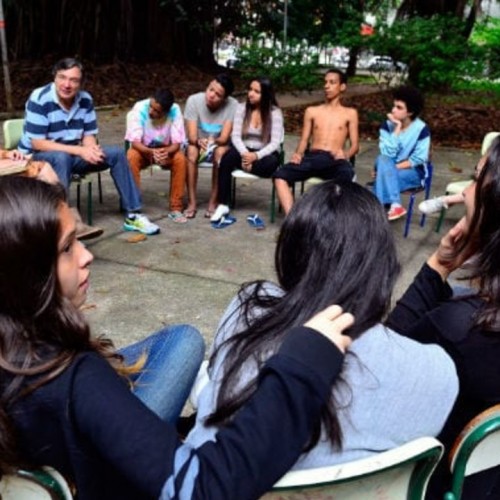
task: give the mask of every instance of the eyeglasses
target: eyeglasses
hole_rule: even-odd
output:
[[[72,77],[70,78],[60,72],[65,70],[61,70],[56,74],[56,78],[59,82],[63,83],[68,82],[73,85],[79,85],[81,82],[81,78]]]

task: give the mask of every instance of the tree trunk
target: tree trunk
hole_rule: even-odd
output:
[[[214,0],[172,0],[165,2],[153,0],[18,0],[7,2],[5,16],[9,20],[6,33],[12,61],[24,59],[38,59],[48,56],[52,59],[67,56],[76,56],[87,61],[101,64],[132,61],[162,61],[182,65],[187,63],[206,68],[216,66],[213,54],[215,5]]]
[[[349,58],[348,65],[346,71],[346,75],[349,77],[355,76],[356,72],[358,55],[359,55],[359,47],[352,47],[349,52]]]

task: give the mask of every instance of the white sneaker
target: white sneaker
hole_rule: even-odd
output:
[[[160,227],[150,221],[145,215],[141,214],[134,214],[132,213],[127,216],[124,222],[123,228],[127,231],[137,231],[147,235],[154,235],[160,233]]]
[[[443,208],[447,210],[448,206],[444,200],[444,197],[436,197],[438,198],[428,199],[423,201],[419,204],[418,208],[421,213],[428,215],[438,212],[440,212]]]
[[[219,204],[210,219],[212,221],[210,222],[215,222],[219,221],[222,217],[229,214],[230,210],[228,206],[223,204]]]

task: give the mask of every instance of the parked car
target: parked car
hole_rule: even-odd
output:
[[[368,63],[368,69],[371,71],[376,71],[378,72],[383,71],[387,71],[406,72],[408,68],[406,64],[402,62],[394,60],[391,56],[382,56],[376,55],[371,58]]]
[[[237,48],[232,45],[228,45],[223,48],[219,48],[216,54],[216,59],[219,64],[226,67],[230,68],[234,68],[238,64],[239,60],[237,53]]]

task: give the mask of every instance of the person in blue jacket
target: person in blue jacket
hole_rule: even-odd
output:
[[[379,155],[376,159],[375,166],[375,182],[374,191],[380,202],[388,207],[388,220],[395,220],[406,215],[406,210],[401,204],[400,192],[422,186],[427,173],[427,164],[429,159],[430,145],[430,130],[426,123],[417,116],[423,111],[424,101],[418,89],[411,87],[400,87],[393,92],[393,108],[380,128],[379,143]]]

